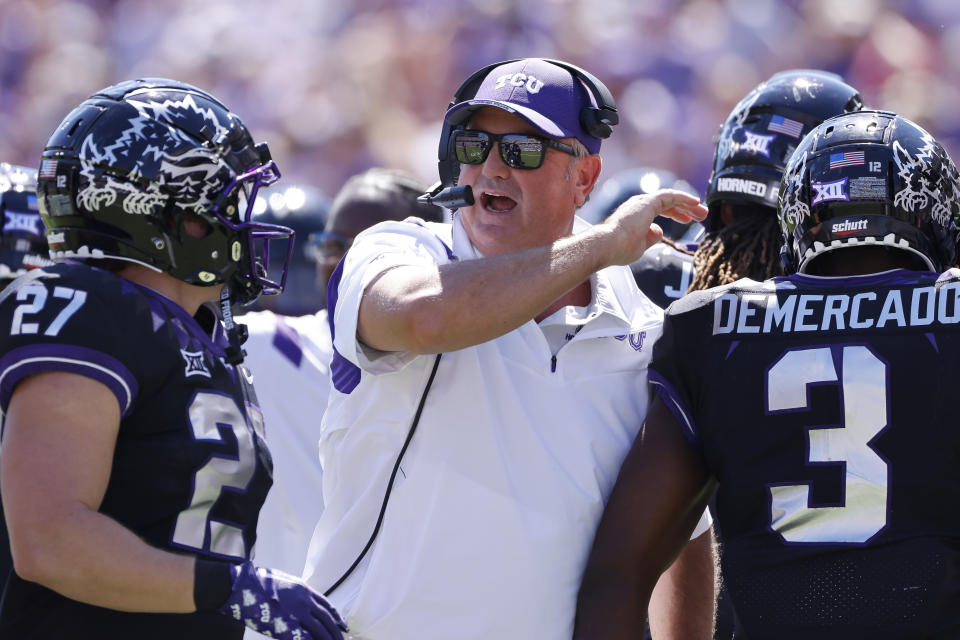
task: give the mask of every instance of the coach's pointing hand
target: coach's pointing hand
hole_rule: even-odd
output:
[[[707,216],[708,210],[697,198],[679,190],[664,189],[651,194],[637,195],[630,198],[618,207],[599,227],[609,227],[610,235],[617,241],[609,256],[609,264],[627,265],[635,261],[652,245],[660,241],[663,235],[661,228],[652,221],[658,216],[664,216],[683,223],[693,220],[701,221]]]

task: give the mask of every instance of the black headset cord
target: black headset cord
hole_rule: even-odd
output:
[[[389,479],[376,524],[371,535],[363,549],[351,565],[339,579],[328,589],[324,592],[324,596],[328,596],[349,577],[365,556],[375,540],[381,527],[390,494],[403,457],[410,443],[420,419],[425,403],[426,398],[437,372],[442,353],[436,356],[431,373],[426,384],[417,409],[408,433],[399,453]]]

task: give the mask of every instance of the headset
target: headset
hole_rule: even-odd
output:
[[[474,202],[472,191],[469,186],[457,187],[460,167],[452,148],[452,133],[463,126],[451,124],[445,117],[438,147],[438,169],[440,181],[417,200],[453,210],[463,206],[471,206]],[[598,78],[581,68],[556,59],[540,58],[544,61],[567,70],[587,88],[597,106],[587,105],[580,110],[579,119],[582,128],[593,137],[605,139],[611,135],[613,126],[620,123],[616,103],[610,91]],[[497,67],[524,60],[520,58],[493,63],[474,72],[457,90],[447,110],[462,102],[472,99],[489,73]]]

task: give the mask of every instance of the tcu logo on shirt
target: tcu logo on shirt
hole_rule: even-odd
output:
[[[499,89],[509,85],[517,87],[525,86],[528,93],[535,94],[539,92],[544,85],[543,81],[538,79],[533,76],[518,72],[513,74],[507,74],[499,76],[496,83],[495,88]]]
[[[646,337],[646,331],[641,331],[641,332],[625,335],[614,336],[615,340],[622,341],[629,339],[630,346],[636,351],[641,351]]]

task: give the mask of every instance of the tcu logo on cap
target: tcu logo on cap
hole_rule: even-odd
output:
[[[508,84],[517,87],[525,86],[528,93],[535,94],[539,92],[545,83],[533,76],[518,72],[513,74],[507,74],[499,76],[496,83],[495,88],[498,89],[502,88]]]

